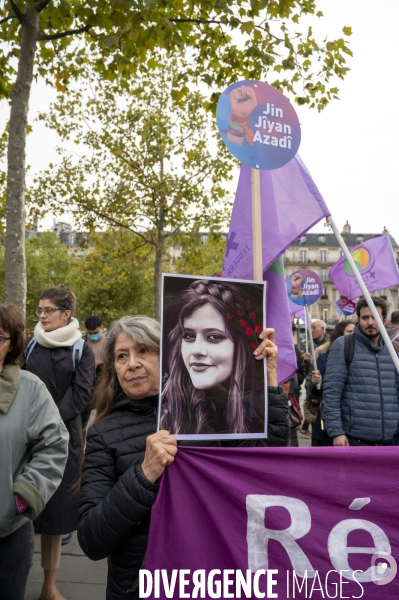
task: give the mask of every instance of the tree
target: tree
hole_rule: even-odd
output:
[[[338,91],[333,80],[346,74],[345,54],[350,54],[345,38],[352,31],[344,27],[344,38],[320,44],[315,40],[311,27],[303,34],[294,30],[302,15],[323,16],[312,0],[238,0],[234,2],[217,0],[161,0],[155,1],[126,0],[5,0],[0,16],[1,38],[5,49],[0,58],[0,96],[10,98],[11,108],[9,128],[6,214],[6,299],[12,299],[24,310],[26,288],[25,265],[25,153],[30,91],[36,63],[36,75],[55,85],[59,91],[65,90],[70,79],[80,75],[87,49],[97,53],[96,68],[108,80],[135,74],[138,65],[146,61],[148,52],[158,47],[170,52],[189,50],[191,63],[185,70],[185,79],[201,80],[220,89],[239,77],[250,78],[267,77],[272,84],[294,95],[299,103],[308,103],[323,108]],[[183,84],[177,93],[183,95],[188,88]],[[210,104],[214,106],[217,96],[213,95]],[[83,45],[76,40],[77,36],[85,40]],[[294,24],[295,28],[288,27],[287,22]]]
[[[182,237],[180,242],[181,246],[181,255],[174,261],[173,266],[174,270],[178,273],[187,274],[194,274],[204,276],[211,276],[217,274],[221,274],[225,250],[226,242],[223,236],[220,232],[211,231],[205,235],[207,239],[202,240],[201,233],[195,233]]]
[[[76,290],[78,302],[78,315],[81,321],[91,314],[100,315],[105,326],[125,314],[151,314],[153,302],[153,257],[148,248],[142,248],[136,249],[139,243],[135,234],[125,229],[111,229],[105,232],[90,234],[85,250],[79,256],[75,256],[72,261],[71,284],[72,288]]]
[[[180,89],[180,60],[157,55],[158,68],[150,71],[144,67],[137,73],[135,82],[121,91],[114,84],[95,77],[91,70],[86,71],[88,84],[60,96],[45,121],[61,135],[84,145],[85,154],[77,161],[73,154],[61,150],[62,161],[38,179],[34,190],[30,192],[30,205],[54,212],[72,210],[76,222],[90,231],[101,226],[116,226],[133,231],[143,247],[150,246],[154,252],[154,315],[159,317],[161,274],[167,244],[190,231],[219,226],[226,222],[227,210],[230,206],[224,184],[230,177],[231,167],[235,161],[220,140],[212,117],[203,107],[204,98],[197,92],[186,92],[184,105],[173,99],[174,93]]]

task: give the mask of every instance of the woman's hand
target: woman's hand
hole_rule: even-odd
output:
[[[257,360],[261,360],[266,358],[267,363],[268,385],[273,386],[278,386],[277,375],[276,371],[277,365],[278,347],[274,344],[275,330],[271,328],[266,328],[259,334],[259,338],[263,340],[256,350],[254,351],[254,355]]]
[[[322,384],[322,377],[319,370],[315,370],[313,372],[312,370],[312,375],[311,380],[314,385]]]
[[[172,463],[177,452],[177,443],[176,438],[171,435],[167,430],[161,430],[147,437],[146,442],[146,448],[143,462],[141,466],[144,474],[147,479],[153,483],[161,476],[166,466]]]

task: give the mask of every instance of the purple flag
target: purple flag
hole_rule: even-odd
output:
[[[282,168],[271,171],[260,170],[262,218],[263,261],[264,279],[268,282],[266,324],[276,330],[276,343],[279,348],[278,368],[277,373],[279,383],[287,380],[296,370],[296,362],[291,325],[291,315],[287,295],[284,271],[281,261],[277,262],[278,257],[295,241],[321,219],[330,213],[321,195],[298,155]],[[223,277],[243,279],[253,279],[252,201],[251,197],[251,169],[242,164],[232,215],[222,273]]]
[[[294,346],[292,330],[292,316],[290,315],[289,300],[287,293],[286,280],[282,258],[272,264],[263,274],[263,279],[267,282],[266,299],[266,316],[267,326],[275,328],[275,342],[278,348],[277,376],[279,384],[287,381],[290,377],[294,375],[297,369],[297,361]]]
[[[293,243],[319,221],[330,213],[320,193],[298,155],[284,167],[270,171],[260,171],[262,219],[263,269],[265,270]],[[240,279],[253,279],[253,256],[251,190],[251,168],[242,165],[232,214],[223,267],[223,277],[232,277]]]
[[[396,572],[399,555],[399,520],[397,508],[399,489],[399,449],[395,447],[359,447],[355,448],[180,448],[173,464],[166,468],[152,511],[145,571],[141,576],[146,588],[140,597],[161,598],[256,598],[361,598],[365,600],[396,600],[399,596],[399,579]],[[240,572],[253,589],[240,595],[235,591]],[[158,581],[159,593],[145,595],[151,582]],[[271,588],[267,588],[268,570],[273,570]],[[382,554],[385,567],[378,568]],[[172,587],[165,594],[165,584]],[[196,585],[197,596],[191,595]]]
[[[352,248],[351,255],[369,292],[380,290],[385,288],[399,285],[399,274],[397,264],[395,260],[390,240],[388,235],[383,235],[371,239]],[[336,262],[330,270],[329,275],[337,289],[341,294],[352,300],[363,295],[350,266],[344,256]]]

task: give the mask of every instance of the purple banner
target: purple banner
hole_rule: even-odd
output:
[[[399,559],[399,514],[397,508],[399,489],[399,449],[394,447],[322,448],[187,448],[180,448],[173,464],[166,468],[152,512],[145,571],[142,575],[142,597],[173,598],[246,598],[356,598],[371,600],[398,600],[399,582],[396,563]]]
[[[372,292],[386,288],[399,285],[399,272],[393,252],[390,240],[388,235],[382,235],[367,241],[352,248],[351,255],[356,265],[369,292]],[[345,257],[343,257],[334,264],[329,273],[330,278],[332,279],[338,291],[343,295],[353,300],[358,297],[363,295],[350,266]]]

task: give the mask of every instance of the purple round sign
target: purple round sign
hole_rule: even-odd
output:
[[[287,278],[287,289],[288,295],[291,301],[300,306],[308,306],[318,301],[322,295],[323,289],[323,283],[319,276],[313,271],[306,269],[296,271]]]
[[[217,123],[222,139],[232,154],[241,162],[252,168],[267,170],[277,169],[288,163],[297,153],[301,139],[300,125],[296,112],[286,97],[275,88],[265,83],[254,80],[236,82],[228,87],[221,95],[218,103],[216,115]]]
[[[340,299],[336,301],[335,306],[336,311],[341,315],[346,316],[353,315],[356,311],[356,303],[351,300],[347,298],[340,298]]]

